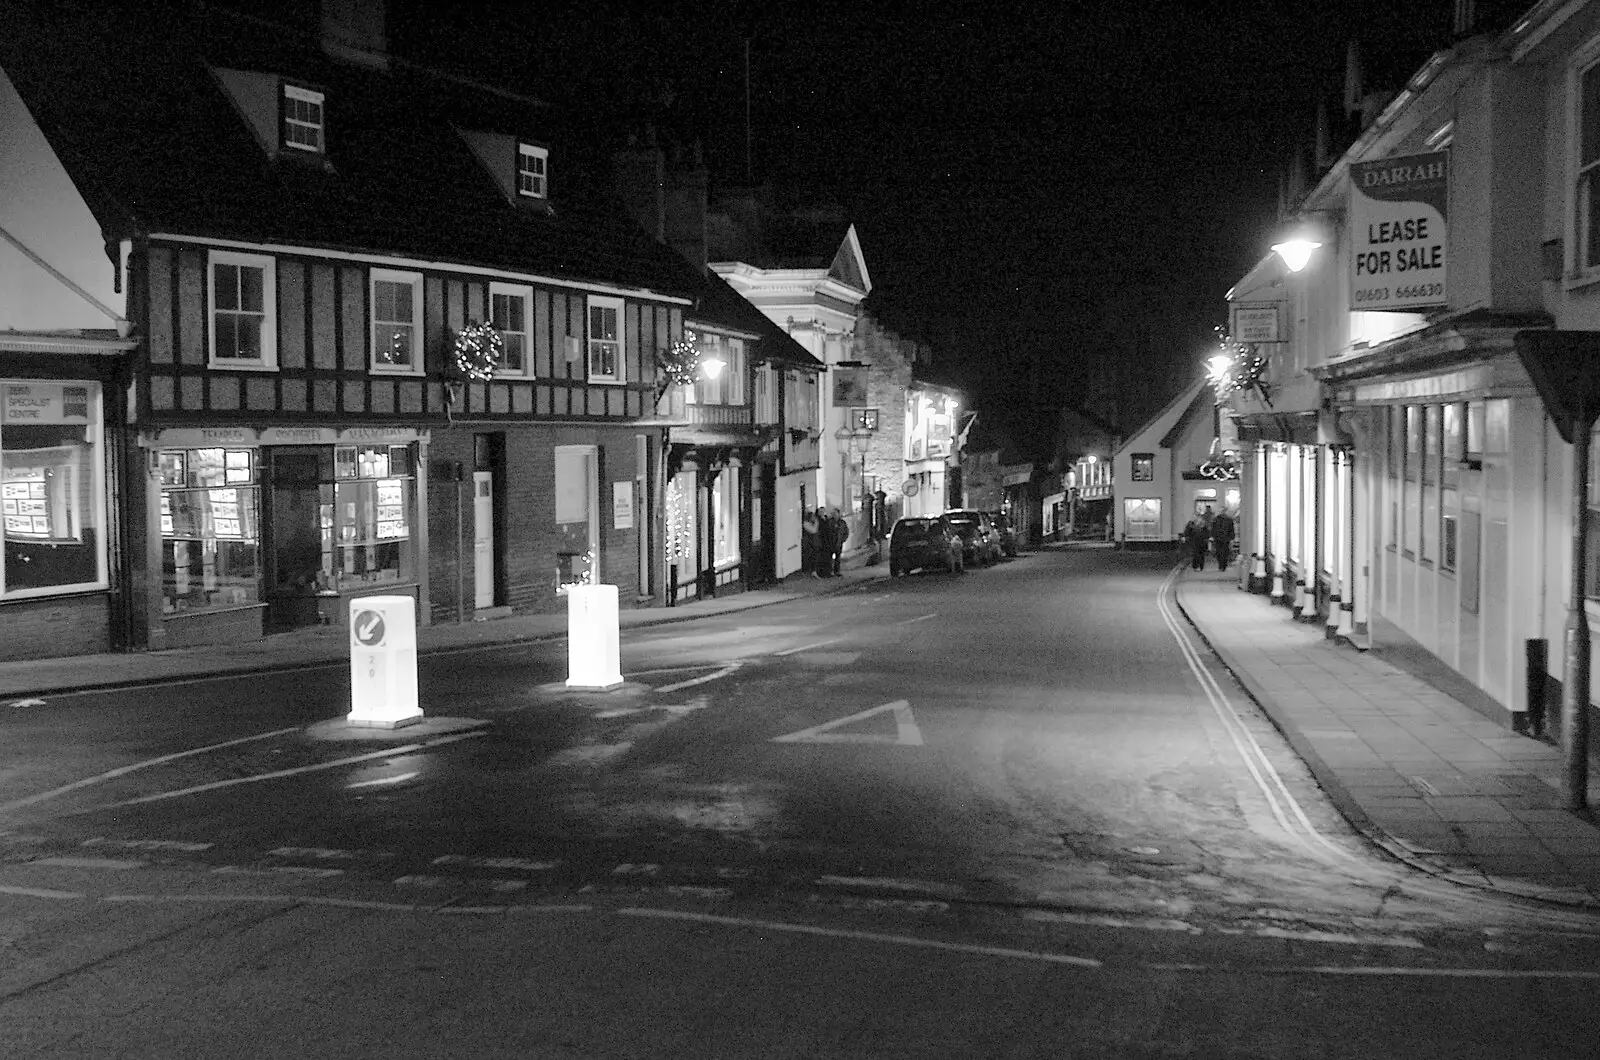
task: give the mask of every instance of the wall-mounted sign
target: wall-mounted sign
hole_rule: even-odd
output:
[[[1449,172],[1449,151],[1441,151],[1352,164],[1350,171],[1351,186],[1349,218],[1351,311],[1403,311],[1446,304],[1447,220]]]
[[[6,382],[0,390],[0,422],[16,425],[37,424],[89,424],[91,384],[31,381],[27,382]]]
[[[1279,331],[1279,313],[1277,304],[1236,304],[1231,308],[1230,337],[1234,342],[1245,343],[1278,342],[1282,338]]]
[[[339,429],[334,427],[292,425],[257,429],[245,426],[223,426],[188,428],[169,428],[140,437],[140,445],[168,448],[193,448],[223,446],[318,445],[349,444],[405,444],[429,439],[429,431],[410,427],[359,427]]]
[[[631,529],[634,525],[634,483],[630,481],[617,481],[612,483],[613,497],[613,529]]]
[[[843,407],[864,405],[868,404],[867,369],[863,367],[835,367],[833,369],[833,403],[835,407]]]

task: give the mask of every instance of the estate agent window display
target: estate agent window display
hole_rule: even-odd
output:
[[[0,380],[0,546],[0,600],[78,593],[107,587],[101,389],[96,382],[49,380]]]

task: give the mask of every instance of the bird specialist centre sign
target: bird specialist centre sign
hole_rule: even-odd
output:
[[[1447,304],[1447,288],[1449,151],[1442,151],[1352,164],[1350,171],[1350,308],[1354,311],[1403,311]]]

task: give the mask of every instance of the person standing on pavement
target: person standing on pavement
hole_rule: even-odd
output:
[[[1235,520],[1225,509],[1212,520],[1210,528],[1211,543],[1219,570],[1226,570],[1231,562],[1231,549],[1235,534]]]
[[[823,539],[822,533],[823,523],[820,510],[813,510],[804,514],[802,525],[802,572],[808,573],[813,577],[820,577],[820,571],[822,567]]]
[[[1192,568],[1203,571],[1207,552],[1210,546],[1209,508],[1202,512],[1196,512],[1185,528],[1183,536],[1190,553]]]

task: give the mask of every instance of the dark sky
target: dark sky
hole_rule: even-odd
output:
[[[750,167],[755,178],[838,202],[857,227],[875,288],[867,306],[888,328],[932,344],[944,368],[1027,450],[1044,442],[1047,411],[1120,385],[1117,414],[1137,422],[1193,377],[1232,283],[1267,250],[1282,175],[1294,146],[1312,144],[1318,98],[1326,98],[1337,123],[1348,40],[1358,38],[1370,88],[1398,88],[1431,51],[1448,43],[1455,0],[1225,0],[1065,0],[1036,4],[928,2],[856,4],[562,2],[539,4],[397,0],[395,50],[547,98],[612,126],[644,110],[669,111],[673,124],[704,139],[714,183],[743,184],[746,175],[745,38],[750,42]]]

